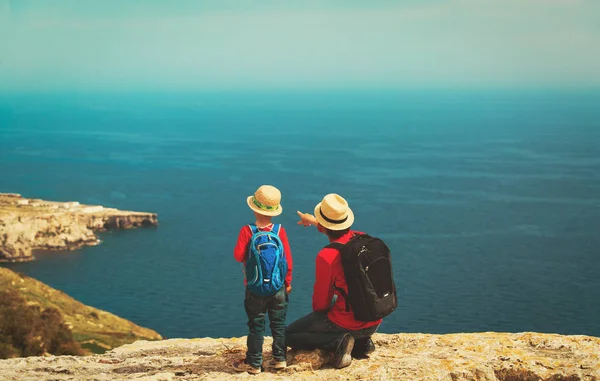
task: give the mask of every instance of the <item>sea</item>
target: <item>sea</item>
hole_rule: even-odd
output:
[[[399,306],[381,325],[380,332],[446,333],[491,331],[508,332],[532,331],[600,336],[600,90],[414,90],[215,91],[176,93],[84,93],[4,94],[0,96],[0,192],[16,192],[28,197],[158,213],[159,227],[100,233],[101,245],[70,252],[36,253],[36,261],[2,265],[29,275],[89,305],[108,311],[172,338],[227,337],[247,335],[242,267],[232,256],[239,229],[255,220],[245,201],[261,184],[272,184],[282,191],[283,214],[275,219],[287,229],[295,266],[287,322],[310,313],[317,252],[329,242],[313,228],[299,227],[296,211],[309,212],[328,192],[345,196],[356,217],[354,228],[383,239],[391,249]]]

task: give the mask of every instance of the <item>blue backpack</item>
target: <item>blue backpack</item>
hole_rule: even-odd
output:
[[[249,226],[253,234],[250,241],[248,256],[245,267],[245,274],[247,282],[247,287],[249,291],[256,295],[263,296],[272,296],[284,286],[285,277],[287,272],[287,263],[283,245],[278,235],[281,227],[281,224],[275,224],[271,231],[260,231],[255,224]]]

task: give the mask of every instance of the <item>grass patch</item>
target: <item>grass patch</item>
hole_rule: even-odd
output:
[[[94,354],[103,354],[107,352],[107,349],[103,347],[96,344],[97,343],[85,342],[87,343],[82,343],[81,346],[85,351]]]
[[[65,294],[23,274],[19,274],[5,268],[0,267],[0,291],[14,291],[24,299],[28,305],[38,305],[40,309],[54,308],[59,311],[72,332],[73,340],[81,345],[85,351],[94,353],[101,348],[104,353],[108,349],[104,347],[113,348],[132,343],[138,340],[161,340],[161,336],[153,330],[141,327],[129,321],[107,312],[83,304]]]

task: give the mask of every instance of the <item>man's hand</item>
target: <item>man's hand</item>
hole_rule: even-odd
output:
[[[286,294],[290,294],[292,289],[292,287],[290,286],[286,286]]]
[[[316,227],[317,223],[316,219],[313,215],[306,213],[302,213],[299,211],[297,211],[298,216],[300,217],[300,221],[298,221],[298,225],[308,226],[315,225]]]

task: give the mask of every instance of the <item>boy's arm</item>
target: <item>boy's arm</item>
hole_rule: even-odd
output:
[[[293,264],[292,255],[287,236],[288,235],[282,225],[279,234],[279,236],[283,244],[287,263],[287,272],[285,278],[285,283],[288,294],[291,290],[291,284],[292,278]]]
[[[234,249],[234,258],[239,262],[244,262],[247,256],[248,246],[251,236],[251,230],[246,226],[241,228],[236,245]]]
[[[313,294],[313,312],[327,311],[330,307],[333,295],[332,281],[333,283],[331,265],[320,255],[318,255],[316,261],[316,276]]]

